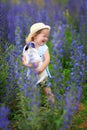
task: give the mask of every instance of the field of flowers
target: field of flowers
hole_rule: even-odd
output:
[[[29,2],[21,0],[18,2],[13,4],[11,1],[6,2],[1,0],[0,5],[0,130],[81,130],[87,130],[87,103],[86,99],[87,95],[87,0],[60,0],[57,2],[52,0],[48,1],[44,0],[43,6],[38,5],[35,1]],[[23,48],[25,44],[25,39],[29,32],[30,26],[36,22],[43,22],[51,26],[51,31],[48,43],[46,44],[48,45],[51,57],[51,61],[49,67],[52,76],[51,80],[52,90],[55,96],[55,101],[54,105],[49,102],[43,97],[45,101],[45,105],[43,106],[40,105],[41,92],[39,87],[36,86],[35,83],[37,80],[37,75],[31,70],[29,74],[32,76],[28,77],[26,75],[28,68],[22,65],[22,54]]]

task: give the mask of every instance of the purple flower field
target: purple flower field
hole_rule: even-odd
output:
[[[58,2],[52,0],[48,1],[44,0],[42,5],[37,4],[34,0],[30,2],[28,0],[24,1],[23,0],[15,1],[5,1],[1,0],[0,5],[0,130],[77,130],[76,128],[72,129],[73,120],[73,116],[78,112],[78,107],[81,102],[83,98],[83,94],[87,96],[83,91],[87,83],[87,23],[87,0],[81,1],[83,0],[58,0]],[[33,70],[28,71],[29,68],[24,66],[22,63],[22,54],[23,48],[25,44],[25,39],[29,32],[30,26],[36,22],[43,22],[51,26],[51,31],[48,43],[46,44],[48,45],[51,57],[51,61],[49,67],[52,76],[51,81],[52,90],[54,94],[55,98],[55,102],[56,103],[52,104],[43,97],[42,98],[45,102],[45,106],[41,107],[41,93],[40,88],[36,86],[37,78],[37,74],[33,72]],[[27,76],[27,70],[30,76],[31,77]]]

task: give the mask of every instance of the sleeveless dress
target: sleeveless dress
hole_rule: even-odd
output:
[[[48,50],[48,46],[46,45],[42,45],[44,46],[40,46],[37,50],[38,50],[38,54],[39,54],[43,62],[44,60],[44,55],[47,50]],[[46,69],[48,77],[51,78],[51,75],[49,71],[49,70],[48,66]]]

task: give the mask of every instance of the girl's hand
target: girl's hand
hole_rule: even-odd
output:
[[[24,63],[25,60],[25,56],[22,56],[22,62]]]
[[[41,67],[37,69],[35,69],[35,72],[39,74],[43,71]]]
[[[28,67],[33,67],[33,65],[31,63],[27,64],[26,61],[26,57],[24,55],[22,58],[23,65],[27,66]]]

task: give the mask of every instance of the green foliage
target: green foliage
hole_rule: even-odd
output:
[[[68,68],[69,69],[65,69],[63,70],[64,80],[64,84],[66,84],[66,83],[69,79],[70,73],[70,69]]]
[[[0,63],[1,61],[0,72],[0,80],[2,84],[2,87],[5,85],[7,76],[9,74],[7,72],[8,68],[8,64],[6,63],[6,59],[5,54],[2,54],[2,57],[0,54],[0,61],[1,59]]]
[[[12,109],[11,108],[12,112],[10,116],[11,124],[11,126],[14,130],[14,128],[20,130],[45,130],[43,129],[49,130],[53,130],[53,129],[57,130],[61,122],[61,118],[62,110],[60,109],[61,110],[57,109],[54,105],[52,108],[51,104],[42,106],[39,109],[35,104],[31,107],[29,104],[31,100],[29,97],[24,97],[23,93],[19,93],[21,92],[17,93],[16,100],[12,101],[14,102],[16,107],[15,108],[14,110],[14,105]],[[11,105],[10,108],[12,107],[12,104],[9,105]],[[58,121],[59,119],[60,121],[60,122]]]
[[[85,84],[83,89],[82,96],[83,94],[82,99],[82,103],[86,104],[87,106],[87,98],[86,100],[87,96],[87,84]]]
[[[67,27],[64,33],[64,39],[63,37],[64,45],[63,43],[64,53],[68,55],[69,55],[69,51],[71,50],[71,45],[73,38],[72,40],[72,35],[70,27]]]
[[[25,98],[22,93],[18,92],[16,96],[16,99],[11,102],[16,103],[15,104],[15,108],[12,104],[13,103],[10,104],[10,108],[12,112],[10,116],[11,123],[11,127],[14,128],[16,128],[20,130],[24,129],[28,130],[29,126],[28,114],[29,115],[31,114],[29,113],[30,111],[29,105],[28,107],[29,101],[31,99],[27,98],[29,97]]]
[[[66,41],[65,42],[69,45],[72,41],[72,36],[70,27],[67,27],[64,34],[65,34],[65,37]],[[66,47],[67,47],[67,46],[66,45]]]
[[[70,0],[56,0],[59,2],[63,5],[68,4],[66,3]]]
[[[54,0],[54,2],[59,3],[62,5],[63,5],[67,4],[68,0]]]
[[[84,126],[86,120],[87,114],[87,103],[85,106],[83,103],[82,107],[83,106],[82,110],[78,110],[75,114],[74,112],[72,125],[70,129],[71,130],[78,130],[83,129],[81,130],[86,130],[85,124]],[[80,125],[83,124],[81,129]]]
[[[75,26],[75,23],[73,22],[75,22],[73,17],[70,15],[69,16],[69,11],[67,9],[65,12],[66,19],[69,25],[73,27]]]
[[[8,65],[6,59],[6,52],[4,52],[0,49],[1,54],[0,55],[0,98],[2,101],[2,98],[5,93],[6,77],[7,79],[8,76],[8,71],[7,73],[8,69]]]

